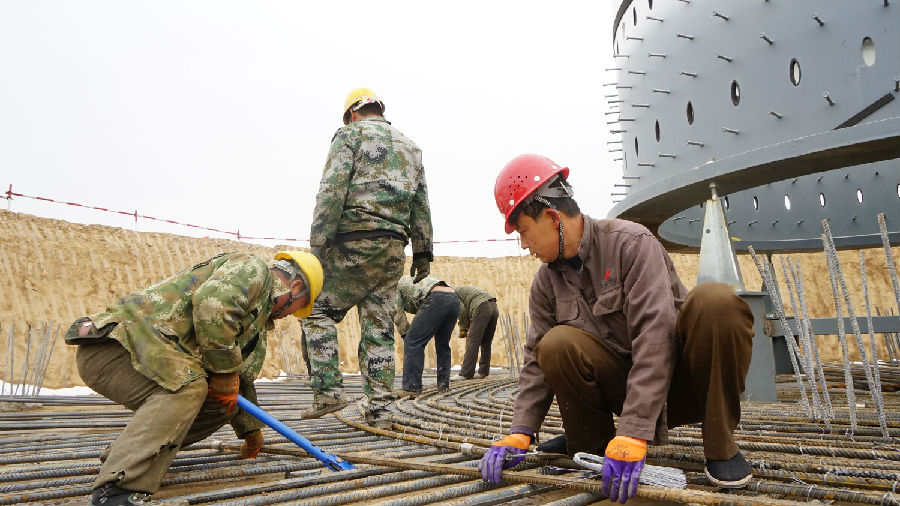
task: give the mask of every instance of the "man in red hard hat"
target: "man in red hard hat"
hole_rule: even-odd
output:
[[[582,214],[567,181],[569,170],[540,155],[522,155],[507,163],[497,178],[494,192],[497,205],[505,219],[506,232],[518,231],[523,247],[544,262],[532,283],[529,304],[531,323],[526,336],[525,365],[521,371],[510,434],[492,446],[479,464],[484,481],[501,482],[502,469],[518,465],[538,432],[555,395],[566,434],[542,444],[539,449],[604,454],[603,490],[612,500],[624,502],[635,495],[648,444],[667,444],[667,428],[702,421],[707,478],[719,487],[743,487],[750,479],[753,471],[737,447],[732,434],[740,419],[740,399],[751,356],[753,319],[749,306],[724,283],[707,282],[686,291],[664,247],[644,225],[617,219],[594,219]],[[619,416],[617,427],[612,416]]]

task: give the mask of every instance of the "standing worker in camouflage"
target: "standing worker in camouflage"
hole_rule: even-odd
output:
[[[458,376],[453,379],[459,380],[483,379],[490,373],[491,347],[499,315],[495,297],[488,293],[474,286],[460,286],[455,288],[461,303],[461,309],[459,315],[459,338],[466,338],[466,344],[463,362]],[[478,369],[476,374],[476,362],[478,362]],[[481,360],[478,360],[480,350]]]
[[[422,392],[422,376],[424,365],[424,351],[428,342],[434,337],[436,356],[436,379],[438,391],[443,392],[449,391],[451,361],[450,338],[460,311],[460,302],[453,288],[449,287],[444,281],[429,275],[417,282],[410,276],[403,276],[398,283],[395,318],[398,332],[404,340],[402,391],[398,394],[414,396]],[[411,324],[407,321],[406,313],[416,314]]]
[[[302,322],[310,359],[314,405],[302,413],[302,418],[315,418],[347,406],[340,369],[336,325],[354,305],[358,308],[361,334],[358,355],[365,396],[360,402],[368,423],[378,426],[390,426],[391,418],[386,406],[395,399],[392,393],[394,378],[394,331],[392,321],[395,294],[405,261],[404,246],[411,240],[413,255],[411,273],[418,281],[428,275],[432,258],[432,227],[421,151],[414,143],[383,117],[384,103],[370,89],[360,88],[350,92],[344,104],[343,126],[334,135],[320,184],[310,232],[311,250],[322,262],[325,275],[323,290],[311,315]]]
[[[77,345],[76,362],[81,379],[93,390],[134,411],[134,416],[109,449],[94,485],[91,504],[95,506],[150,505],[149,496],[157,491],[179,448],[202,440],[230,421],[237,437],[245,439],[240,452],[242,458],[254,458],[263,444],[262,423],[236,406],[239,393],[256,404],[254,380],[259,373],[266,355],[267,332],[273,328],[273,320],[290,315],[303,317],[309,314],[322,285],[322,269],[316,257],[304,251],[283,251],[268,263],[256,256],[240,253],[221,254],[143,290],[122,298],[103,313],[77,319],[64,336],[68,344]]]
[[[667,252],[657,238],[643,225],[621,219],[593,219],[581,213],[567,179],[569,170],[540,155],[522,155],[507,163],[495,182],[495,201],[505,220],[505,232],[518,231],[522,245],[544,263],[535,276],[529,295],[530,326],[526,335],[525,356],[509,435],[494,443],[480,462],[483,480],[500,483],[502,469],[517,465],[537,434],[555,396],[566,433],[543,444],[537,450],[604,454],[602,491],[613,501],[625,502],[636,494],[648,444],[667,444],[669,428],[701,421],[707,479],[718,487],[742,488],[751,478],[753,470],[740,451],[733,435],[741,416],[740,398],[751,357],[754,318],[748,305],[725,283],[705,282],[688,291],[682,283]]]

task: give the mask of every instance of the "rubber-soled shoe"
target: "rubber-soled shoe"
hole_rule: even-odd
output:
[[[567,454],[567,443],[565,434],[562,434],[542,443],[536,447],[537,452]]]
[[[438,388],[438,392],[441,393],[446,393],[450,391],[450,387],[448,383],[447,385],[439,385]]]
[[[315,419],[325,415],[342,409],[348,406],[348,402],[345,400],[341,400],[336,402],[320,404],[316,404],[309,408],[301,412],[301,419]]]
[[[709,481],[718,487],[727,488],[742,488],[749,482],[752,477],[752,468],[739,450],[732,458],[722,461],[712,460],[706,459],[705,473]]]
[[[188,506],[190,502],[183,500],[150,500],[151,495],[147,493],[125,489],[119,487],[112,483],[107,483],[97,488],[92,491],[91,506]]]
[[[476,373],[474,377],[476,379],[483,379],[487,377],[487,374]]]
[[[454,381],[464,381],[471,380],[474,378],[470,377],[466,377],[459,374],[458,374],[450,378]]]
[[[422,390],[414,391],[402,389],[393,389],[393,394],[399,398],[404,397],[414,398],[422,394]]]

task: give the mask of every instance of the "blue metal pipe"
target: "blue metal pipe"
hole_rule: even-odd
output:
[[[238,394],[238,406],[299,446],[312,456],[324,463],[329,468],[334,471],[348,470],[355,469],[355,466],[347,462],[341,460],[335,456],[323,451],[314,445],[308,440],[286,425],[273,417],[256,405],[242,396]]]

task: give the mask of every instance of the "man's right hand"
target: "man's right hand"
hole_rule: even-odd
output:
[[[489,450],[485,453],[478,466],[483,480],[495,484],[499,484],[502,480],[502,470],[514,467],[524,460],[524,457],[516,457],[513,455],[520,455],[527,452],[531,442],[531,437],[525,434],[513,433],[494,443]],[[508,454],[511,458],[507,459]]]
[[[230,373],[210,373],[208,379],[208,397],[212,399],[224,407],[228,416],[231,416],[237,404],[237,397],[239,392],[240,380],[237,371]]]

